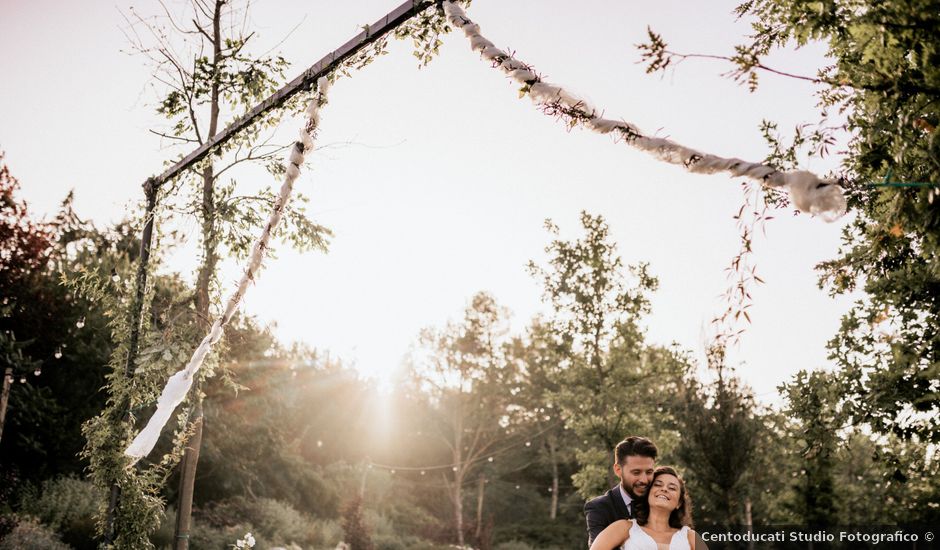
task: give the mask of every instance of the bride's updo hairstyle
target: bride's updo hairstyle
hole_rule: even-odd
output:
[[[679,494],[679,507],[671,512],[668,521],[670,527],[679,529],[684,526],[693,527],[692,520],[692,503],[684,481],[674,468],[667,466],[659,466],[654,471],[646,496],[637,502],[636,521],[641,525],[646,525],[648,521],[650,510],[648,501],[652,493],[653,486],[657,478],[662,475],[667,474],[674,476],[679,480],[680,489]]]

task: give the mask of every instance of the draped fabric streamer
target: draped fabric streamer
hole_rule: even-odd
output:
[[[305,112],[307,120],[300,132],[299,140],[292,145],[287,160],[285,178],[269,219],[261,235],[252,250],[249,263],[235,291],[229,298],[223,314],[216,319],[210,330],[195,351],[186,367],[170,377],[157,403],[157,409],[146,426],[136,437],[125,451],[125,455],[137,460],[149,454],[155,445],[163,428],[176,408],[185,398],[192,385],[193,379],[213,345],[221,339],[224,326],[230,321],[249,285],[255,278],[266,252],[271,235],[277,227],[292,193],[294,183],[298,177],[306,154],[313,149],[313,137],[319,121],[319,110],[327,101],[329,82],[326,77],[320,77],[317,83],[317,94],[310,102]]]
[[[585,127],[601,134],[615,134],[628,144],[667,162],[685,167],[690,172],[708,174],[727,172],[735,176],[747,177],[769,187],[788,190],[792,202],[799,210],[819,216],[829,223],[845,214],[846,202],[842,188],[833,182],[822,180],[813,173],[805,171],[782,172],[766,164],[749,162],[735,158],[725,158],[697,151],[666,139],[647,136],[633,124],[624,121],[602,118],[597,110],[587,102],[559,86],[545,81],[526,64],[514,58],[480,34],[480,26],[468,18],[462,8],[449,0],[443,0],[443,9],[450,23],[464,32],[472,48],[514,80],[527,87],[530,98],[549,112],[565,114],[583,123]]]

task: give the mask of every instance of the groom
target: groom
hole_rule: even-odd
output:
[[[645,496],[652,477],[658,452],[654,443],[645,437],[631,436],[620,442],[615,449],[615,462],[612,468],[620,483],[605,494],[587,502],[584,508],[587,524],[589,546],[602,530],[617,520],[635,518],[635,509],[636,501]]]

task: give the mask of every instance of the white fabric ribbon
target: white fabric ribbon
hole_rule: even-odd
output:
[[[708,174],[723,172],[755,180],[769,187],[788,190],[792,203],[800,210],[818,216],[830,223],[845,214],[846,202],[842,188],[834,182],[822,180],[813,173],[805,171],[782,172],[768,165],[703,153],[666,139],[646,136],[634,125],[624,121],[602,118],[594,107],[558,85],[545,82],[526,64],[514,58],[481,35],[479,25],[470,20],[460,6],[448,0],[444,0],[443,9],[450,23],[463,31],[470,42],[472,50],[480,52],[483,58],[497,67],[518,83],[527,86],[530,98],[536,103],[544,106],[561,107],[563,111],[581,120],[586,128],[601,134],[616,132],[629,145],[649,153],[663,161],[683,166],[691,172]]]
[[[220,340],[223,334],[223,328],[231,319],[250,282],[254,280],[264,258],[270,238],[280,221],[305,157],[313,148],[313,135],[319,122],[319,110],[327,101],[329,82],[326,77],[319,77],[317,84],[317,93],[306,109],[307,120],[300,132],[299,140],[292,146],[288,155],[285,178],[267,224],[254,246],[246,269],[235,292],[230,296],[223,313],[213,324],[209,332],[203,339],[184,368],[170,377],[157,402],[157,408],[145,427],[134,439],[124,454],[136,461],[150,453],[173,412],[185,398],[191,387],[195,376],[212,346]]]

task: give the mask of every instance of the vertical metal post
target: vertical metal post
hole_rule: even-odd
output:
[[[141,234],[138,263],[135,284],[135,297],[132,305],[127,357],[125,363],[124,375],[128,378],[133,377],[133,366],[138,352],[142,315],[147,282],[149,261],[152,244],[154,221],[154,213],[159,183],[157,179],[152,177],[147,179],[143,185],[146,201],[145,224]],[[114,479],[110,488],[104,540],[106,546],[112,545],[116,537],[114,522],[121,492],[118,480]],[[120,422],[126,425],[130,423],[130,412],[132,404],[128,400],[125,404],[125,413],[115,422]]]

